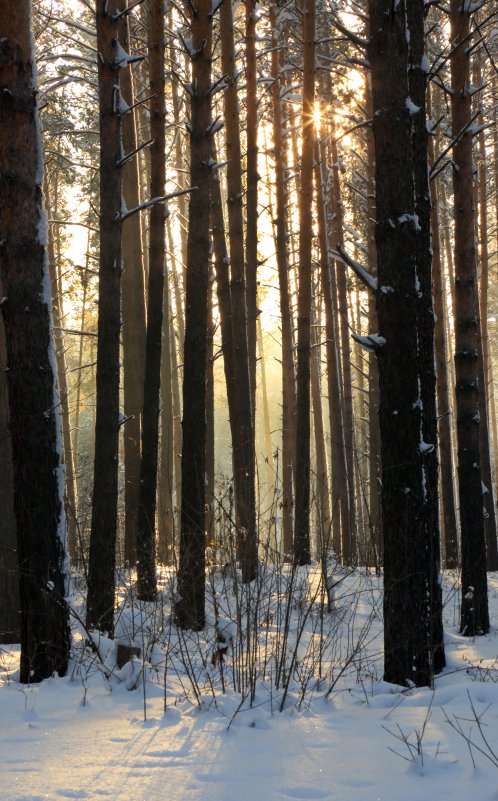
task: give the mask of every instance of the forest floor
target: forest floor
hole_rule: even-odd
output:
[[[71,674],[28,687],[16,683],[18,650],[2,646],[0,677],[0,796],[3,801],[32,801],[74,799],[129,801],[288,801],[292,799],[346,801],[461,801],[498,799],[498,575],[489,576],[492,628],[490,635],[470,640],[458,634],[458,593],[450,576],[444,582],[447,668],[435,681],[435,689],[399,689],[382,681],[382,638],[379,579],[362,574],[347,574],[334,603],[351,611],[352,603],[346,601],[361,586],[361,601],[328,639],[322,627],[319,640],[332,643],[330,653],[297,649],[282,713],[284,679],[277,683],[270,664],[282,654],[282,646],[274,647],[254,688],[254,700],[233,689],[237,650],[232,642],[222,665],[206,658],[188,678],[196,657],[179,659],[174,626],[168,631],[169,652],[156,641],[146,664],[138,659],[121,670],[109,668],[113,646],[107,641],[107,657],[101,662],[75,646]],[[302,623],[300,645],[314,641],[318,616],[293,609]],[[209,654],[210,644],[200,636],[197,640]],[[224,671],[225,693],[220,688],[220,670]],[[169,663],[157,659],[159,652],[168,654]],[[321,682],[311,678],[319,670]]]

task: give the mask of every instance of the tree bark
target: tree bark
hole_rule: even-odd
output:
[[[3,478],[0,482],[0,508],[2,512],[0,516],[0,643],[20,643],[21,633],[19,578],[17,559],[16,522],[14,511],[14,485],[12,448],[9,422],[7,380],[7,359],[4,321],[0,315],[0,474]],[[5,296],[0,285],[0,296]]]
[[[122,288],[122,315],[124,416],[126,420],[123,426],[125,501],[125,538],[124,547],[125,563],[133,567],[136,562],[136,541],[138,522],[140,467],[141,419],[143,403],[146,325],[145,312],[144,266],[142,252],[141,214],[135,214],[123,223],[122,236],[122,255],[123,265]],[[129,209],[136,208],[140,202],[139,160],[137,155],[124,165],[122,173],[122,189],[125,206]],[[122,118],[122,135],[123,151],[126,156],[137,149],[136,112],[133,111]],[[120,87],[124,101],[131,107],[134,101],[131,70],[124,69],[120,76]],[[128,14],[120,20],[118,28],[119,42],[126,52],[129,47]]]
[[[163,321],[165,256],[165,210],[162,203],[154,203],[150,213],[149,236],[149,264],[147,298],[147,319],[144,388],[144,408],[142,418],[142,430],[139,511],[139,524],[137,532],[137,573],[138,595],[141,600],[150,601],[155,599],[157,591],[155,571],[155,540],[160,398],[161,356]],[[147,34],[148,38],[150,99],[151,155],[150,198],[164,197],[166,180],[165,157],[165,90],[164,53],[165,45],[163,0],[149,0],[147,11]]]
[[[432,685],[433,677],[445,665],[442,637],[442,611],[439,582],[437,481],[435,475],[436,428],[433,341],[433,313],[430,301],[430,223],[427,185],[422,186],[421,173],[427,175],[424,92],[426,76],[422,73],[423,7],[421,0],[402,0],[395,8],[386,0],[370,0],[371,35],[368,54],[372,72],[373,120],[376,162],[376,238],[378,258],[377,306],[379,333],[372,346],[377,352],[379,369],[382,470],[382,512],[384,543],[384,608],[385,680],[402,685]]]
[[[454,238],[455,302],[455,359],[459,491],[461,531],[462,585],[461,632],[468,636],[488,633],[489,620],[479,436],[478,335],[477,317],[478,313],[477,278],[475,244],[475,210],[473,200],[473,165],[471,132],[462,133],[471,122],[470,57],[468,46],[471,12],[458,0],[451,0],[450,11],[451,39],[451,104],[453,136],[461,135],[453,147]]]
[[[280,95],[282,87],[279,70],[280,59],[278,18],[275,0],[270,6],[270,19],[272,27],[272,76],[273,134],[275,157],[275,174],[276,217],[274,221],[276,252],[279,288],[282,349],[282,456],[281,460],[282,482],[282,492],[280,503],[282,514],[282,548],[285,554],[291,556],[293,545],[293,463],[295,450],[296,399],[295,370],[293,344],[293,326],[289,286],[289,267],[287,226],[285,157],[284,153],[282,103]]]
[[[305,0],[303,11],[303,90],[301,179],[299,209],[300,232],[299,237],[298,337],[297,348],[297,411],[296,434],[294,558],[297,565],[309,564],[311,557],[309,522],[310,500],[310,341],[312,274],[312,223],[314,128],[313,117],[314,105],[315,61],[315,0]]]
[[[234,34],[231,2],[222,3],[220,11],[222,66],[228,84],[224,96],[227,159],[228,225],[231,276],[230,287],[232,326],[235,409],[236,417],[231,424],[233,434],[232,438],[235,500],[238,530],[238,542],[243,582],[249,582],[255,578],[257,570],[257,557],[254,418],[251,402],[250,368],[247,329],[247,318],[242,201],[242,163],[240,139],[240,120],[237,91]]]
[[[206,420],[206,383],[205,378],[207,343],[207,307],[210,255],[209,220],[211,185],[212,179],[210,162],[212,151],[211,88],[211,49],[212,27],[211,0],[197,0],[191,20],[192,64],[192,83],[190,133],[190,149],[191,153],[190,184],[197,189],[190,195],[189,208],[187,258],[186,320],[184,359],[183,407],[182,486],[180,553],[178,576],[178,599],[176,605],[176,621],[181,628],[201,630],[205,623],[205,466]]]
[[[121,170],[118,166],[121,156],[119,79],[116,72],[118,27],[114,14],[121,8],[119,0],[97,0],[96,9],[100,130],[100,225],[99,304],[96,387],[96,410],[94,476],[89,562],[87,606],[87,626],[113,634],[114,626],[115,572],[116,553],[120,408],[119,407],[121,318],[120,311],[122,202],[121,193]]]
[[[439,452],[441,468],[440,474],[442,493],[444,550],[446,567],[452,569],[458,566],[458,542],[455,497],[453,479],[454,471],[452,445],[450,389],[448,375],[445,323],[447,314],[441,257],[438,190],[435,180],[430,182],[431,204],[431,224],[433,259],[434,307],[435,317],[435,347],[437,386],[438,432]],[[429,164],[433,165],[435,156],[433,136],[428,141]]]
[[[0,84],[3,88],[0,110],[0,195],[2,199],[2,213],[0,221],[0,277],[3,295],[1,307],[5,329],[9,414],[14,470],[14,508],[17,524],[17,539],[21,608],[21,644],[20,683],[38,682],[57,673],[66,675],[70,643],[67,606],[65,601],[64,548],[66,536],[63,513],[60,423],[55,385],[55,356],[50,334],[50,285],[46,255],[47,219],[42,206],[43,163],[36,100],[36,77],[30,27],[31,4],[24,0],[13,5],[6,0],[0,0],[2,35],[0,42]]]

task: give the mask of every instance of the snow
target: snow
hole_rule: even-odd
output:
[[[382,681],[381,579],[359,572],[341,576],[335,587],[335,610],[325,621],[343,616],[342,638],[329,653],[344,671],[327,697],[331,675],[325,667],[323,683],[310,682],[301,705],[298,685],[292,686],[283,713],[278,711],[282,693],[273,689],[269,675],[261,677],[252,707],[229,685],[230,661],[225,665],[227,685],[225,694],[219,688],[215,668],[209,668],[215,692],[199,671],[200,695],[198,703],[178,660],[150,669],[144,690],[142,679],[143,662],[137,658],[106,678],[96,658],[74,659],[67,678],[54,678],[28,688],[15,682],[18,652],[5,645],[0,652],[0,745],[3,801],[29,801],[108,798],[117,801],[155,801],[167,795],[174,801],[277,801],[325,799],[329,801],[440,801],[451,796],[452,801],[495,801],[498,762],[481,739],[480,725],[494,754],[498,753],[498,640],[495,628],[488,636],[471,639],[458,634],[460,592],[455,574],[446,574],[443,585],[447,667],[435,681],[435,689],[400,688]],[[121,606],[118,636],[124,637],[139,620],[138,610]],[[498,574],[489,574],[492,621],[496,623],[498,612]],[[348,638],[357,639],[364,628],[369,634],[347,668]],[[108,664],[112,665],[112,642],[100,637],[99,644]],[[310,642],[313,632],[311,615],[302,637]],[[202,633],[189,639],[204,646],[206,635]],[[308,587],[313,587],[314,574],[311,570]],[[171,628],[171,644],[178,634]],[[152,612],[144,605],[141,615]]]
[[[407,108],[411,116],[412,116],[419,112],[421,107],[416,105],[411,99],[410,97],[407,97],[405,101],[406,108]]]

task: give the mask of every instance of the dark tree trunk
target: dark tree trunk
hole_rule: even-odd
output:
[[[385,680],[399,684],[431,685],[435,674],[444,666],[440,589],[437,583],[439,567],[437,481],[435,477],[436,423],[434,386],[433,317],[430,295],[430,222],[427,184],[424,188],[420,176],[423,169],[427,175],[424,98],[414,70],[426,81],[420,68],[422,53],[418,50],[423,40],[423,3],[418,0],[403,0],[395,7],[385,0],[370,0],[371,33],[369,55],[372,73],[373,120],[376,161],[376,236],[378,259],[377,309],[380,338],[374,342],[378,355],[380,390],[380,419],[382,466],[382,512],[384,543],[384,604]]]
[[[140,467],[141,420],[143,403],[145,348],[145,313],[144,268],[142,248],[141,215],[137,213],[124,222],[122,234],[122,255],[123,265],[122,288],[122,312],[123,326],[122,331],[123,353],[123,394],[125,422],[123,428],[125,500],[125,536],[124,547],[125,563],[134,567],[136,560],[136,540],[138,520]],[[130,209],[137,207],[140,203],[138,154],[123,166],[122,187],[125,206]],[[137,147],[135,111],[122,117],[122,135],[123,151],[125,155],[131,154]],[[121,92],[124,100],[130,107],[133,103],[133,90],[131,70],[122,70],[120,77]],[[120,20],[118,32],[120,43],[126,52],[129,48],[128,19],[128,14]]]
[[[459,497],[461,529],[462,590],[461,633],[469,636],[488,633],[489,626],[482,488],[479,439],[478,332],[477,318],[478,312],[477,279],[475,244],[475,210],[473,200],[473,177],[472,134],[467,128],[471,118],[470,55],[468,47],[471,13],[459,0],[451,0],[451,87],[452,131],[454,137],[463,131],[453,148],[453,181],[455,229],[454,238],[455,294],[455,356]]]
[[[335,281],[335,276],[329,256],[331,249],[331,244],[328,236],[330,217],[326,200],[327,192],[325,173],[325,148],[322,142],[316,149],[316,162],[315,173],[321,278],[325,315],[327,378],[331,451],[332,507],[331,511],[332,521],[332,545],[338,558],[342,558],[341,528],[347,531],[349,524],[349,497],[346,477],[347,471],[344,442],[344,427],[342,421],[342,411],[340,375],[340,363],[338,349],[338,324],[337,295]]]
[[[196,88],[191,97],[190,142],[191,155],[190,182],[195,189],[190,196],[189,208],[187,258],[186,317],[184,358],[183,409],[182,484],[180,551],[176,613],[177,624],[183,628],[201,630],[205,623],[205,467],[206,419],[206,383],[205,378],[207,343],[207,310],[210,252],[209,222],[210,216],[211,172],[210,161],[212,152],[211,135],[211,48],[212,26],[211,0],[197,0],[191,20],[192,61],[192,86]]]
[[[245,40],[246,62],[246,121],[247,131],[246,180],[246,293],[248,357],[250,380],[252,413],[255,427],[256,389],[256,361],[257,319],[259,312],[257,307],[258,237],[258,146],[257,142],[258,126],[257,77],[256,34],[257,0],[246,0],[246,33]]]
[[[241,562],[243,581],[251,581],[256,577],[257,568],[254,420],[251,405],[251,395],[247,321],[242,196],[242,162],[240,138],[240,121],[236,77],[230,77],[224,95],[227,157],[228,227],[231,278],[230,287],[232,326],[235,411],[235,420],[231,420],[236,513],[238,529],[238,548]],[[220,10],[222,62],[223,72],[228,76],[236,76],[234,33],[231,3],[224,3]]]
[[[374,352],[369,352],[368,357],[368,368],[369,378],[368,382],[369,450],[368,460],[369,464],[369,515],[370,543],[376,569],[379,573],[382,559],[383,546],[382,539],[381,512],[381,481],[379,407],[379,383],[377,359]],[[367,174],[368,252],[368,263],[371,274],[377,277],[377,252],[375,238],[375,220],[376,214],[375,191],[375,151],[372,127],[370,125],[367,131],[367,148],[368,170]],[[368,314],[369,330],[378,331],[376,304],[374,296],[370,292],[368,300]],[[367,113],[370,120],[373,116],[372,105],[371,78],[368,73],[367,82]]]
[[[30,3],[23,0],[13,5],[5,0],[0,0],[2,35],[0,42],[0,84],[3,88],[0,110],[0,195],[2,202],[0,225],[0,280],[4,297],[1,307],[5,329],[10,426],[14,467],[14,508],[16,517],[21,609],[21,683],[38,682],[57,673],[64,675],[67,669],[70,641],[67,607],[65,601],[64,550],[65,533],[61,490],[63,479],[61,462],[58,402],[55,392],[55,356],[50,334],[50,285],[46,255],[46,216],[42,207],[42,158],[36,102],[36,84],[30,25]]]
[[[115,578],[118,486],[118,446],[120,417],[119,400],[120,366],[119,360],[121,323],[120,310],[122,201],[121,196],[121,169],[117,166],[121,157],[119,80],[116,68],[117,52],[117,21],[113,16],[120,7],[120,0],[97,0],[96,10],[100,127],[100,228],[99,305],[96,388],[96,410],[94,476],[90,546],[88,573],[87,627],[106,631],[112,636],[114,625]]]
[[[455,499],[453,479],[454,471],[451,438],[451,418],[450,389],[448,375],[447,355],[445,325],[447,316],[439,231],[439,217],[437,185],[433,179],[430,186],[432,208],[431,213],[435,325],[435,346],[437,385],[438,430],[439,451],[441,470],[443,536],[445,548],[445,563],[447,568],[455,568],[458,564],[458,548],[457,525]],[[434,163],[434,153],[433,136],[428,140],[430,164]]]
[[[155,571],[155,542],[157,478],[159,439],[160,386],[164,291],[165,250],[165,211],[162,203],[157,203],[151,208],[149,231],[149,261],[147,303],[147,322],[142,429],[141,460],[139,503],[139,524],[137,534],[137,577],[139,599],[149,601],[154,600],[157,591]],[[147,33],[148,37],[151,133],[151,168],[150,191],[151,198],[164,197],[166,179],[165,164],[165,90],[164,51],[165,45],[163,0],[150,0],[147,9]],[[164,347],[170,347],[167,339]]]
[[[81,554],[79,553],[76,520],[77,510],[75,475],[71,437],[71,427],[69,411],[69,402],[65,358],[63,326],[63,314],[61,304],[61,290],[58,280],[58,265],[60,269],[60,252],[55,254],[53,228],[51,225],[48,231],[47,251],[51,293],[51,302],[54,331],[53,331],[57,370],[57,377],[61,407],[63,458],[65,470],[65,485],[64,502],[67,527],[68,550],[72,564],[76,567],[79,563]],[[45,204],[49,220],[52,216],[49,194],[49,183],[46,179],[44,183]],[[56,202],[54,212],[56,220],[58,215]]]
[[[346,266],[337,260],[334,267],[336,279],[338,306],[338,351],[342,354],[340,359],[342,380],[341,405],[346,472],[345,479],[348,494],[347,519],[344,514],[342,521],[342,558],[344,563],[351,565],[357,562],[357,536],[355,514],[354,469],[354,429],[351,368],[351,337],[348,319],[348,304],[346,274]],[[332,116],[330,147],[332,182],[331,202],[332,220],[332,245],[335,251],[339,244],[343,244],[344,222],[343,206],[341,193],[339,159],[335,125]]]
[[[7,360],[5,334],[3,320],[0,315],[0,474],[2,478],[0,485],[0,643],[20,643],[20,610],[19,577],[17,563],[16,523],[14,511],[14,486],[12,448],[9,424],[7,381]],[[0,283],[0,296],[4,296]]]
[[[313,120],[315,71],[315,0],[305,0],[303,12],[303,45],[304,49],[301,178],[299,210],[300,229],[299,240],[298,338],[297,349],[297,411],[296,434],[294,560],[297,565],[307,565],[311,560],[309,521],[310,499],[310,341],[312,269],[312,223],[314,128]]]
[[[293,488],[292,477],[295,446],[296,401],[295,369],[293,347],[293,326],[289,288],[289,271],[286,199],[285,151],[283,141],[283,121],[281,97],[282,83],[279,77],[279,62],[282,54],[279,49],[278,20],[274,1],[270,9],[270,16],[272,27],[272,68],[273,132],[275,154],[276,188],[275,186],[276,201],[275,238],[280,300],[281,337],[282,341],[282,455],[281,459],[282,493],[280,502],[282,511],[282,549],[289,558],[293,548]]]

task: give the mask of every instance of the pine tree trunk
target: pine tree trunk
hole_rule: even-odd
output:
[[[50,334],[50,286],[46,253],[46,216],[42,207],[42,154],[36,100],[36,82],[30,25],[31,4],[24,0],[13,5],[6,0],[0,0],[2,35],[0,42],[0,84],[3,88],[0,110],[0,195],[2,202],[0,225],[0,260],[3,300],[1,308],[5,330],[9,414],[14,470],[14,508],[16,519],[21,608],[21,644],[20,683],[36,683],[57,673],[64,676],[68,665],[70,638],[65,597],[64,552],[65,531],[61,488],[63,480],[61,459],[58,399],[55,390],[55,356]]]
[[[486,563],[479,435],[478,338],[477,316],[478,312],[477,279],[475,243],[475,211],[473,201],[473,176],[472,135],[468,130],[459,137],[453,148],[453,180],[455,228],[454,235],[455,295],[455,355],[459,498],[461,527],[462,585],[461,632],[468,636],[487,633],[489,628]],[[452,49],[450,59],[452,92],[451,96],[452,132],[455,137],[467,128],[471,120],[470,56],[468,45],[471,14],[458,0],[451,0],[450,15]]]
[[[450,391],[448,373],[445,322],[447,314],[441,256],[438,195],[436,181],[432,180],[430,184],[431,200],[431,224],[433,259],[432,263],[435,322],[435,350],[437,385],[438,434],[440,465],[440,473],[442,493],[443,530],[445,559],[446,568],[452,569],[458,566],[458,544],[456,510],[453,479],[454,471],[452,445]],[[432,135],[428,140],[429,165],[434,164],[434,143]]]
[[[347,521],[343,521],[342,544],[343,561],[347,564],[355,564],[357,560],[357,536],[355,515],[354,468],[354,456],[352,384],[350,355],[351,351],[350,343],[351,337],[348,319],[348,304],[345,265],[336,261],[335,266],[338,301],[342,385],[342,414],[345,457],[347,471],[346,476],[348,492],[348,509],[349,517]],[[332,245],[335,250],[338,244],[343,244],[343,207],[341,194],[339,161],[334,120],[332,115],[331,124],[330,154],[332,166]]]
[[[485,511],[486,562],[488,571],[498,571],[498,559],[496,509],[494,498],[491,453],[491,441],[489,392],[490,386],[490,365],[488,319],[489,271],[487,196],[487,175],[484,130],[478,133],[478,147],[479,155],[477,192],[478,196],[480,241],[479,264],[479,343],[479,393],[481,465],[483,488],[483,504]],[[479,62],[475,74],[476,86],[482,86],[482,71]],[[484,124],[483,116],[481,113],[476,121],[478,125]]]
[[[381,467],[380,460],[381,456],[379,414],[379,381],[377,360],[374,352],[370,352],[368,356],[369,374],[369,522],[371,546],[373,550],[376,570],[380,571],[383,550],[381,516]],[[376,214],[375,191],[375,156],[373,131],[370,125],[367,131],[367,157],[368,161],[367,194],[368,263],[371,274],[377,277],[377,251],[375,237],[375,222]],[[370,331],[378,331],[376,304],[373,295],[369,293],[368,304],[368,322]],[[372,119],[373,113],[370,74],[368,74],[367,83],[367,107],[368,118]]]
[[[210,214],[212,136],[211,131],[211,47],[212,25],[211,0],[197,0],[191,20],[192,51],[196,54],[192,61],[192,86],[196,88],[191,97],[190,138],[191,165],[190,170],[190,185],[198,188],[190,195],[188,229],[185,344],[184,351],[182,480],[180,551],[176,613],[177,624],[183,628],[201,630],[205,623],[205,467],[206,421],[206,384],[205,380],[207,341],[207,310],[210,252],[209,224]]]
[[[62,433],[63,447],[63,458],[65,469],[65,487],[64,502],[67,527],[68,549],[72,564],[77,566],[79,562],[79,553],[77,531],[77,497],[75,481],[75,475],[71,437],[71,425],[69,411],[69,401],[66,371],[63,326],[63,315],[61,305],[61,288],[58,283],[57,266],[60,261],[60,251],[56,262],[56,250],[54,246],[53,228],[49,225],[47,248],[51,293],[53,323],[54,329],[53,334],[57,368],[57,377],[61,406]],[[45,205],[49,219],[52,218],[49,193],[49,181],[45,178],[44,183]],[[58,218],[57,202],[54,209],[55,220]]]
[[[231,271],[230,288],[232,319],[234,390],[236,405],[236,418],[231,422],[236,513],[238,529],[238,545],[244,582],[254,580],[257,570],[257,557],[254,421],[251,396],[249,354],[247,330],[247,314],[244,251],[244,238],[242,204],[242,161],[240,139],[240,121],[237,92],[235,51],[232,7],[230,1],[222,4],[220,11],[222,66],[228,85],[224,93],[224,102],[227,158],[228,226]]]
[[[119,404],[120,369],[120,341],[121,323],[120,312],[122,200],[121,195],[121,170],[117,165],[122,155],[121,148],[119,103],[120,97],[115,66],[117,58],[117,22],[113,15],[120,9],[119,0],[97,0],[96,9],[100,127],[100,237],[98,338],[97,355],[94,477],[90,547],[88,571],[87,627],[107,631],[111,637],[114,629],[115,570],[116,554],[120,409]]]
[[[296,401],[295,372],[293,344],[293,326],[289,287],[289,273],[288,242],[286,220],[286,176],[284,168],[286,161],[284,154],[282,105],[280,95],[282,83],[279,77],[279,63],[280,59],[278,21],[275,1],[270,6],[270,20],[272,28],[272,77],[273,135],[275,155],[275,173],[276,217],[274,221],[276,253],[279,286],[282,352],[282,454],[281,461],[282,483],[282,494],[280,502],[282,517],[282,548],[285,554],[291,556],[293,545],[293,462],[295,449]]]
[[[147,318],[141,454],[139,505],[139,524],[137,532],[137,573],[138,595],[141,600],[150,601],[155,599],[157,591],[155,571],[155,541],[160,399],[161,356],[163,325],[164,284],[165,260],[165,211],[162,203],[155,203],[150,212],[149,235],[149,264],[147,298]],[[152,142],[150,150],[151,158],[150,198],[160,198],[164,196],[166,179],[165,164],[165,84],[164,61],[165,36],[164,31],[164,9],[162,0],[150,0],[147,9],[147,34],[148,38],[151,134]],[[164,392],[170,391],[171,387],[164,387]]]
[[[246,0],[246,29],[245,42],[246,64],[246,117],[247,135],[246,172],[246,291],[248,355],[253,419],[255,420],[256,398],[256,360],[257,322],[259,311],[257,306],[258,240],[258,146],[257,142],[258,126],[256,34],[257,0]]]
[[[9,423],[7,381],[7,359],[4,323],[0,314],[0,477],[0,507],[2,511],[0,517],[0,643],[16,643],[21,641],[19,579],[17,560],[16,521],[14,510],[14,487],[12,449]],[[4,296],[0,283],[0,296]]]
[[[175,482],[174,450],[175,432],[174,424],[173,375],[172,358],[175,347],[174,329],[171,318],[171,302],[169,280],[171,262],[166,262],[164,280],[163,319],[162,325],[161,374],[160,444],[158,473],[157,554],[158,560],[164,564],[172,563],[174,548],[174,530],[175,526],[173,497]],[[178,448],[181,452],[181,443]]]
[[[122,288],[122,316],[124,413],[126,420],[123,427],[125,500],[125,538],[124,547],[125,563],[133,567],[136,562],[136,538],[138,523],[140,464],[141,418],[143,406],[145,347],[145,312],[144,267],[142,253],[141,214],[135,214],[124,222],[122,232],[122,255],[123,265]],[[125,206],[129,209],[135,208],[140,204],[139,163],[137,155],[124,165],[122,173],[122,189]],[[122,117],[122,142],[124,155],[132,154],[137,147],[136,118],[134,111]],[[120,72],[120,86],[124,101],[131,107],[134,101],[131,69]],[[119,42],[125,51],[129,49],[128,16],[123,16],[118,27]]]
[[[329,210],[326,203],[327,189],[325,178],[325,148],[323,143],[316,150],[315,180],[317,197],[317,208],[321,278],[325,316],[327,374],[331,450],[332,508],[332,544],[338,558],[342,559],[342,542],[341,531],[348,531],[349,519],[349,495],[346,477],[347,471],[344,442],[344,428],[342,420],[342,411],[339,356],[338,349],[338,315],[335,276],[329,256],[331,250],[329,236],[330,231],[329,220]]]
[[[310,501],[310,341],[312,274],[312,222],[314,127],[313,121],[315,69],[315,0],[305,0],[303,11],[303,95],[301,172],[299,210],[300,231],[299,236],[298,338],[297,347],[297,373],[295,491],[294,559],[297,565],[309,564],[311,558],[309,522]]]
[[[382,462],[382,512],[384,543],[384,680],[399,684],[431,685],[434,674],[444,666],[440,588],[438,593],[439,541],[436,466],[435,451],[437,447],[433,344],[433,316],[430,300],[430,222],[427,184],[423,185],[421,175],[427,176],[424,87],[426,78],[422,71],[423,3],[418,0],[402,0],[394,9],[388,0],[370,0],[371,35],[368,54],[372,72],[373,118],[376,164],[376,238],[378,258],[378,287],[377,292],[378,336],[373,345],[378,357],[380,389],[380,419]]]

